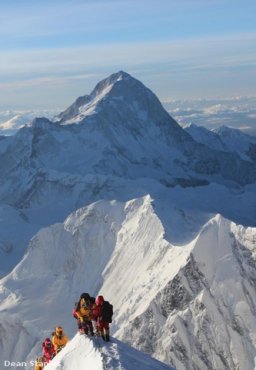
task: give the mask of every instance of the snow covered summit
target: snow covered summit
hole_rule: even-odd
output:
[[[54,119],[62,124],[75,123],[81,122],[87,116],[99,112],[104,109],[112,108],[114,111],[117,106],[121,107],[122,105],[136,111],[146,118],[150,109],[152,114],[156,109],[156,105],[163,111],[161,104],[155,95],[140,82],[128,74],[122,71],[120,71],[99,82],[93,90],[91,94],[80,97],[66,110]]]

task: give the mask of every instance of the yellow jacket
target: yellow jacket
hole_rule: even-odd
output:
[[[82,298],[80,302],[80,309],[76,311],[78,318],[82,318],[88,321],[91,321],[92,317],[92,311],[91,307],[87,307],[83,306],[85,304],[85,300]]]
[[[67,336],[63,334],[60,338],[55,334],[52,337],[52,342],[54,346],[54,348],[57,354],[64,346],[65,346],[68,341],[68,337]]]

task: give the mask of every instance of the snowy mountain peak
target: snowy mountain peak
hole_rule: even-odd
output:
[[[213,129],[213,133],[214,132],[221,136],[221,135],[225,135],[244,134],[244,133],[237,129],[235,129],[231,127],[229,127],[225,125],[220,125],[222,126],[217,127],[219,128]]]
[[[111,90],[114,85],[119,81],[123,81],[133,79],[130,75],[122,71],[113,74],[99,82],[95,87],[90,95],[81,96],[76,99],[74,103],[63,112],[58,115],[54,120],[55,121],[61,123],[73,123],[74,120],[79,121],[84,118],[86,114],[90,114],[96,110],[96,106]]]
[[[148,97],[153,98],[159,102],[157,97],[141,82],[127,73],[122,71],[113,74],[98,83],[94,89],[91,95],[94,97],[98,95],[102,96],[110,93],[111,97],[118,97],[121,101],[123,97],[129,95],[129,102],[136,100],[146,95]]]
[[[121,81],[136,80],[127,73],[122,71],[120,71],[118,72],[113,74],[99,82],[94,89],[92,94],[95,94],[100,93],[106,89],[106,88],[111,87],[116,83],[119,81]]]
[[[70,107],[54,119],[61,124],[66,124],[81,123],[89,116],[95,115],[97,113],[104,112],[105,116],[117,110],[126,117],[128,110],[134,114],[138,114],[138,118],[143,120],[152,119],[152,115],[161,119],[167,119],[168,114],[163,108],[160,102],[153,92],[143,85],[142,83],[125,72],[119,71],[102,80],[96,85],[91,94],[77,99]],[[179,125],[175,122],[177,126]]]

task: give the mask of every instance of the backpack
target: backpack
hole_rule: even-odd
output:
[[[90,302],[92,305],[95,304],[95,297],[90,297]]]
[[[105,301],[103,302],[102,313],[102,320],[105,322],[112,323],[113,309],[113,305],[108,302],[109,301]]]

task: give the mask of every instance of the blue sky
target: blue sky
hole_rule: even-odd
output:
[[[0,0],[0,107],[25,108],[44,108],[67,107],[77,96],[89,93],[98,81],[112,73],[122,69],[139,79],[156,93],[161,100],[175,99],[216,98],[245,95],[255,95],[256,77],[256,0],[95,0]]]

